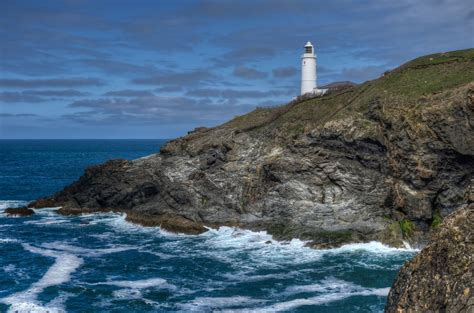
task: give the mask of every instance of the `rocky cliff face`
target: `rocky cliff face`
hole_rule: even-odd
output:
[[[279,239],[298,238],[309,240],[317,247],[335,246],[348,242],[378,240],[395,246],[401,245],[403,239],[418,243],[423,242],[426,234],[447,215],[473,199],[474,145],[473,119],[474,103],[474,49],[422,57],[408,63],[376,80],[318,98],[294,101],[281,107],[256,110],[212,129],[201,128],[170,142],[157,154],[132,161],[117,160],[89,168],[79,180],[52,197],[34,202],[31,206],[63,206],[62,212],[68,214],[90,211],[116,210],[129,212],[129,219],[157,221],[159,225],[183,231],[199,232],[204,226],[233,225],[253,229],[265,229]]]
[[[441,226],[428,246],[421,251],[418,255],[401,269],[389,294],[386,309],[386,313],[393,312],[474,312],[474,204],[462,209],[449,216]]]

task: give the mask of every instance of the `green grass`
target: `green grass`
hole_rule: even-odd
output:
[[[365,83],[354,88],[320,97],[271,108],[259,108],[245,115],[240,116],[223,125],[235,129],[239,132],[260,133],[266,134],[273,140],[285,141],[305,131],[320,128],[328,122],[346,119],[356,120],[356,126],[367,125],[367,134],[374,133],[372,125],[364,122],[369,120],[367,113],[374,99],[378,99],[383,116],[387,119],[395,119],[406,117],[413,119],[414,124],[418,123],[419,114],[426,106],[433,105],[433,101],[428,103],[419,100],[425,97],[447,91],[455,92],[455,88],[460,87],[474,81],[474,48],[452,52],[435,54],[421,57],[407,63],[379,78]],[[274,134],[278,134],[277,139]]]
[[[442,218],[440,214],[439,210],[435,210],[434,214],[433,212],[433,217],[431,225],[434,228],[438,227],[442,222]]]
[[[407,219],[402,219],[404,220],[399,221],[399,225],[402,232],[404,238],[410,238],[413,233],[415,229],[415,226],[412,221],[411,221]]]

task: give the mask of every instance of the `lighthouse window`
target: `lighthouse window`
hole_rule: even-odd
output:
[[[308,46],[310,47],[305,47],[305,53],[312,53],[312,47]]]

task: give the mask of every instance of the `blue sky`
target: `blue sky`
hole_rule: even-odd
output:
[[[474,7],[471,0],[387,1],[302,1],[292,0],[259,1],[141,1],[85,1],[75,0],[53,1],[17,1],[0,2],[0,138],[175,138],[196,127],[217,125],[233,117],[250,111],[259,106],[271,106],[285,103],[298,94],[300,57],[305,41],[312,40],[318,56],[318,84],[323,85],[334,81],[349,80],[359,83],[379,76],[385,71],[418,56],[431,53],[474,47]]]

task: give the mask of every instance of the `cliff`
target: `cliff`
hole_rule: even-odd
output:
[[[386,309],[386,313],[393,312],[474,312],[474,204],[469,207],[459,210],[448,217],[433,237],[429,245],[422,250],[415,258],[403,266],[389,294]]]
[[[89,168],[79,180],[51,197],[33,202],[30,207],[62,206],[61,213],[68,214],[109,210],[128,212],[128,219],[148,225],[160,225],[171,230],[195,233],[203,232],[206,226],[233,225],[256,230],[266,230],[279,239],[300,238],[310,241],[314,247],[338,246],[344,243],[377,240],[399,247],[404,239],[416,244],[425,242],[427,236],[445,217],[474,198],[474,133],[472,128],[474,104],[474,48],[422,57],[409,62],[377,79],[318,98],[296,100],[280,107],[257,109],[217,127],[196,129],[186,136],[169,142],[159,153],[132,161],[116,160]]]

